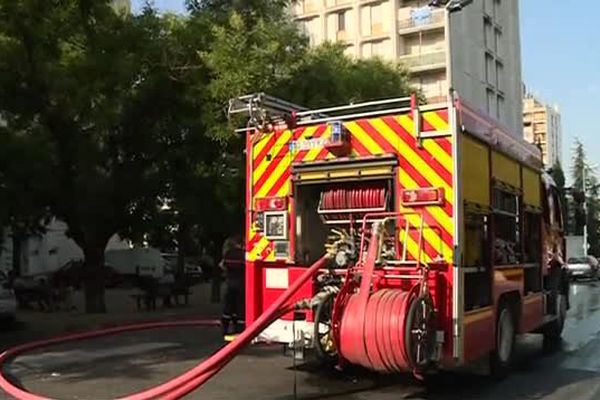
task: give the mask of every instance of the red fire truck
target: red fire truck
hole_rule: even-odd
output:
[[[560,337],[568,304],[568,288],[563,271],[564,235],[560,199],[551,179],[543,173],[540,151],[453,94],[445,104],[419,105],[416,96],[371,101],[312,110],[260,93],[230,100],[229,115],[247,115],[249,123],[239,131],[246,134],[247,177],[246,200],[246,321],[251,325],[315,262],[328,254],[321,268],[291,296],[293,300],[313,299],[307,311],[287,313],[261,332],[259,340],[313,348],[321,358],[383,372],[411,371],[420,375],[434,367],[451,368],[489,356],[494,373],[503,373],[509,368],[517,333],[540,332],[549,344]]]

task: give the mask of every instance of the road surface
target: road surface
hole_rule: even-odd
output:
[[[572,286],[572,306],[565,329],[562,350],[549,355],[543,354],[540,337],[529,335],[519,340],[515,370],[510,377],[499,383],[472,373],[443,373],[428,386],[418,385],[408,377],[383,377],[362,373],[350,374],[316,371],[309,366],[302,366],[294,371],[292,359],[282,355],[281,347],[263,347],[250,349],[236,359],[211,381],[187,398],[218,400],[289,400],[293,399],[372,400],[402,399],[425,400],[477,399],[494,400],[521,399],[552,400],[589,400],[600,399],[600,285],[593,283],[583,283]],[[218,348],[219,332],[208,328],[178,328],[134,333],[52,348],[19,357],[8,367],[8,372],[30,390],[56,399],[109,399],[155,385],[188,369]]]

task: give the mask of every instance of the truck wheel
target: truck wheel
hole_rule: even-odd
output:
[[[335,296],[334,294],[330,294],[320,303],[316,307],[314,315],[314,331],[313,338],[315,345],[315,351],[319,361],[325,363],[334,363],[337,359],[337,350],[335,346],[333,335],[332,319],[333,307]]]
[[[561,336],[565,324],[567,312],[567,295],[557,293],[555,302],[556,312],[555,310],[556,319],[546,325],[543,329],[543,346],[545,351],[552,351],[558,348],[561,342]]]
[[[506,376],[510,369],[513,357],[516,335],[516,320],[514,312],[509,302],[503,301],[499,308],[496,324],[496,343],[495,348],[490,357],[490,369],[491,375],[497,378],[502,378]]]

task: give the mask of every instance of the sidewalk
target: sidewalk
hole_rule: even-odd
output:
[[[175,306],[171,308],[163,308],[161,300],[157,301],[157,309],[152,311],[142,310],[137,310],[136,303],[130,296],[137,289],[107,289],[106,294],[107,314],[85,314],[83,291],[75,292],[73,300],[76,310],[70,311],[45,312],[36,310],[19,310],[17,314],[17,322],[14,328],[8,328],[0,327],[0,350],[7,347],[28,341],[50,337],[66,333],[81,332],[130,323],[150,321],[162,321],[182,319],[216,319],[221,313],[221,305],[210,303],[210,284],[200,284],[191,288],[192,293],[190,297],[188,306]]]

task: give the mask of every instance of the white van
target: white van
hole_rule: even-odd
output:
[[[159,250],[152,248],[133,248],[135,249],[109,250],[105,252],[105,264],[111,267],[119,274],[124,275],[133,276],[137,274],[144,276],[151,276],[156,278],[160,278],[165,274],[166,262]]]

